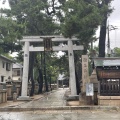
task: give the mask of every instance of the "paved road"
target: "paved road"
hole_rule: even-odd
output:
[[[1,112],[0,115],[0,120],[120,120],[120,111],[113,111],[115,110],[109,111],[94,111],[82,110],[84,111],[79,110],[77,111],[39,111],[23,112]]]
[[[22,105],[16,107],[20,108],[18,107],[23,108],[39,108],[43,107],[41,108],[50,107],[54,107],[58,106],[63,107],[61,106],[66,106],[66,101],[64,99],[64,95],[66,90],[68,90],[68,88],[64,88],[66,89],[58,89],[57,91],[53,91],[49,93],[48,93],[50,95],[47,95],[47,93],[46,94],[46,96],[35,100],[24,104],[20,104]]]

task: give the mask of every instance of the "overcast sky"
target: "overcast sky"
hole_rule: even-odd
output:
[[[0,8],[9,8],[8,0],[7,0],[6,1],[5,4],[1,4],[4,3],[2,2],[6,0],[4,0],[0,0]]]
[[[111,48],[118,47],[120,48],[120,0],[115,0],[112,2],[112,6],[114,7],[114,10],[109,19],[110,26],[111,25],[116,26],[118,29],[115,30],[110,32],[110,38],[111,44]]]
[[[113,0],[111,5],[114,9],[113,13],[111,14],[108,20],[109,20],[109,25],[112,25],[117,27],[118,29],[111,31],[110,32],[110,45],[112,49],[115,47],[120,47],[120,0]],[[8,8],[9,5],[7,1],[3,6],[2,3],[3,0],[0,0],[0,9],[1,7],[4,8],[7,6]],[[99,31],[97,31],[97,35],[99,35]]]

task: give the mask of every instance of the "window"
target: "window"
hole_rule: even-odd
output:
[[[11,68],[10,63],[6,63],[6,70],[9,71],[10,71],[10,66]]]
[[[1,82],[4,82],[4,76],[1,76]]]
[[[20,70],[17,70],[17,76],[20,76]]]

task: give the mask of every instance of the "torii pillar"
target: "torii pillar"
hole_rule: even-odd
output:
[[[75,71],[74,57],[73,49],[73,45],[72,40],[69,40],[68,43],[68,51],[69,61],[69,65],[70,79],[70,85],[71,91],[71,95],[77,95],[76,84]]]
[[[23,72],[22,85],[21,96],[19,96],[18,100],[30,100],[30,97],[28,96],[27,95],[28,86],[27,88],[28,84],[28,78],[29,64],[29,45],[30,45],[29,41],[25,41],[25,45],[24,54],[24,61],[23,68]]]

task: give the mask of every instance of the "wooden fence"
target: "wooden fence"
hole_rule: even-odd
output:
[[[120,79],[109,79],[105,80],[107,79],[103,79],[101,80],[100,81],[100,95],[103,96],[120,96]]]

